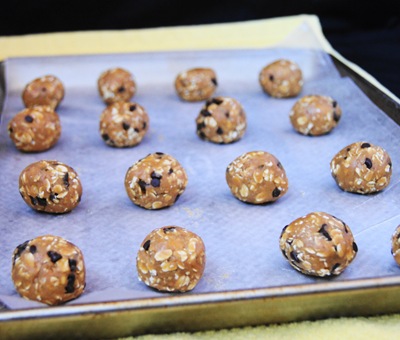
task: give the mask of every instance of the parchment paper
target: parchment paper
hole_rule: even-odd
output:
[[[304,276],[290,267],[279,250],[279,236],[283,227],[296,218],[313,211],[325,211],[343,219],[353,231],[359,250],[357,257],[342,275],[328,280],[343,280],[400,275],[400,269],[395,263],[390,252],[390,237],[400,220],[399,154],[400,128],[366,98],[350,79],[341,78],[328,56],[323,52],[312,50],[273,48],[262,50],[243,50],[149,53],[90,56],[10,59],[6,61],[7,96],[0,128],[0,219],[0,299],[10,308],[35,308],[43,305],[21,299],[14,289],[11,277],[11,257],[16,246],[29,239],[46,234],[59,235],[74,243],[84,252],[87,272],[87,287],[85,293],[69,304],[165,296],[147,287],[137,279],[135,258],[141,242],[152,229],[175,224],[191,230],[201,236],[206,245],[207,263],[203,278],[191,294],[321,282],[327,280]],[[182,102],[176,95],[173,85],[177,73],[192,67],[211,67],[217,72],[219,86],[216,95],[232,96],[241,102],[247,114],[248,128],[242,140],[230,145],[218,145],[200,140],[195,133],[195,119],[203,104]],[[26,83],[43,74],[54,74],[63,81],[67,95],[57,111],[61,119],[62,135],[55,148],[43,153],[25,154],[17,151],[7,135],[7,124],[11,117],[22,109],[21,92]],[[100,114],[105,107],[97,92],[97,78],[103,70],[118,66],[132,71],[138,85],[138,94],[132,99],[146,108],[150,117],[150,130],[140,145],[127,149],[110,148],[102,141],[98,129]],[[18,177],[24,166],[42,159],[55,159],[70,165],[79,173],[83,186],[83,196],[80,205],[69,214],[51,215],[34,211],[23,202],[18,191]],[[138,159],[156,151],[168,153],[177,158],[187,171],[189,179],[188,187],[177,203],[168,209],[153,211],[144,210],[130,202],[123,185],[126,170]],[[253,150],[263,150],[274,154],[283,164],[289,179],[289,192],[273,204],[258,206],[242,203],[232,196],[225,180],[225,170],[228,164],[240,154]],[[386,148],[392,159],[393,171],[390,187],[378,194],[365,196],[343,192],[339,189],[330,174],[329,162],[338,151],[347,145],[362,139]],[[325,94],[335,98],[343,110],[342,119],[331,134],[319,137],[307,137],[294,132],[289,120],[289,111],[297,99],[306,94]],[[304,74],[305,84],[300,97],[288,99],[273,99],[262,92],[258,82],[258,75],[263,66],[279,58],[288,58],[298,63]]]

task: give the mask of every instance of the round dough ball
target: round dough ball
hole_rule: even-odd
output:
[[[392,163],[389,154],[382,148],[367,142],[356,142],[344,148],[335,155],[330,163],[331,173],[337,184],[342,190],[354,193],[367,194],[381,191],[389,185],[392,172]]]
[[[103,72],[100,76],[98,80],[98,89],[100,96],[107,105],[117,102],[123,102],[128,101],[135,95],[136,91],[136,84],[131,73],[123,68],[113,68]]]
[[[149,127],[149,118],[147,112],[144,107],[136,103],[130,102],[117,102],[107,106],[105,110],[102,113],[100,119],[100,134],[107,145],[115,147],[131,147],[140,143],[147,132]]]
[[[29,206],[35,210],[50,213],[65,213],[74,209],[80,202],[82,194],[82,186],[78,175],[73,168],[58,161],[50,160],[41,160],[27,166],[21,173],[19,179],[19,190],[23,199]]]
[[[196,132],[201,139],[220,144],[226,144],[234,142],[242,138],[247,128],[247,121],[246,114],[241,105],[237,100],[227,97],[216,97],[207,101],[201,110],[196,120]]]
[[[329,133],[338,123],[342,114],[342,110],[335,100],[328,96],[316,95],[307,95],[297,101],[290,112],[290,120],[295,130],[304,135],[313,136],[317,136]]]
[[[173,205],[183,193],[187,185],[188,180],[186,172],[179,162],[171,156],[160,152],[156,152],[141,159],[131,166],[128,170],[125,177],[125,188],[129,197],[133,203],[146,209],[160,209]]]
[[[175,80],[175,88],[178,95],[183,100],[192,102],[205,100],[211,97],[214,93],[217,87],[217,77],[215,72],[210,68],[193,68],[179,74],[178,75]]]
[[[16,114],[10,121],[8,125],[8,130],[9,136],[18,150],[26,152],[39,152],[47,150],[54,146],[58,140],[61,134],[61,126],[58,114],[49,106],[34,106],[36,107],[27,108]]]
[[[22,93],[22,98],[23,102],[26,107],[30,107],[38,105],[46,105],[51,107],[52,109],[56,109],[64,97],[65,91],[64,87],[61,81],[56,77],[52,75],[46,75],[35,79],[26,85]]]
[[[194,233],[186,229],[175,226],[169,226],[153,230],[144,240],[141,245],[137,255],[137,269],[139,280],[144,282],[148,286],[156,289],[160,291],[175,292],[184,292],[192,290],[199,282],[204,272],[206,261],[205,246],[201,238]]]
[[[226,170],[226,181],[233,195],[238,199],[244,202],[255,204],[262,204],[275,201],[287,193],[288,187],[288,179],[285,171],[282,165],[276,157],[268,152],[260,151],[254,151],[243,154],[230,163]]]
[[[297,96],[301,92],[303,85],[303,78],[301,70],[297,64],[289,60],[283,59],[279,59],[264,67],[259,74],[259,81],[262,88],[266,93],[273,97],[280,98],[284,98]]]
[[[314,212],[305,216],[298,218],[285,227],[282,231],[279,242],[281,251],[292,267],[301,272],[308,275],[321,277],[341,274],[356,256],[358,249],[350,229],[343,221],[331,215],[324,212]]]
[[[391,252],[397,264],[400,266],[400,224],[396,229],[392,236],[391,241]]]
[[[40,302],[50,305],[57,305],[79,297],[83,292],[85,288],[85,277],[86,275],[83,255],[80,249],[73,244],[61,237],[50,235],[44,235],[25,242],[18,246],[13,253],[12,264],[12,280],[17,291],[23,298]]]

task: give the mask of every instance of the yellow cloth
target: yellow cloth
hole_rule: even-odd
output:
[[[367,79],[393,99],[400,102],[396,97],[369,74],[337,53],[324,37],[318,17],[311,15],[297,15],[288,17],[223,24],[130,30],[106,31],[96,31],[0,37],[0,59],[23,56],[66,55],[176,50],[216,49],[243,48],[262,48],[276,46],[286,46],[319,48],[330,53]],[[234,339],[263,338],[282,339],[313,339],[317,338],[326,339],[378,339],[382,340],[398,338],[400,333],[400,315],[394,315],[366,318],[362,317],[332,319],[310,322],[304,322],[216,331],[193,333],[181,333],[169,335],[143,336],[139,338],[192,339],[211,338]],[[295,39],[309,29],[308,39]]]

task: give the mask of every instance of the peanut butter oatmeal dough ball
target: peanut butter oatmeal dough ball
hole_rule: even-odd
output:
[[[241,104],[235,99],[227,97],[216,97],[207,101],[201,110],[196,120],[196,124],[197,128],[196,132],[201,139],[220,144],[226,144],[234,142],[242,138],[246,130],[247,124],[246,114]]]
[[[292,125],[296,131],[304,135],[315,136],[323,135],[329,133],[338,123],[342,114],[342,110],[335,100],[328,96],[316,95],[307,95],[297,101],[290,112],[290,120]]]
[[[356,256],[358,249],[350,229],[344,222],[329,214],[322,212],[314,212],[297,219],[285,227],[282,231],[279,242],[281,251],[292,267],[301,272],[308,275],[321,277],[341,274]]]
[[[68,241],[60,237],[51,235],[45,235],[25,242],[18,246],[13,253],[12,264],[12,279],[17,291],[23,298],[40,302],[50,305],[57,305],[79,297],[83,292],[85,288],[85,267],[83,255],[80,249]]]
[[[47,75],[35,79],[26,85],[24,89],[22,94],[22,98],[23,102],[26,107],[30,107],[38,105],[49,105],[52,109],[56,109],[59,104],[63,100],[65,92],[64,87],[61,81],[56,77],[52,75]]]
[[[123,102],[128,101],[135,95],[137,87],[132,75],[130,72],[122,68],[113,68],[103,72],[98,79],[98,89],[100,96],[107,105],[117,102]]]
[[[367,142],[356,142],[344,148],[335,155],[330,163],[331,173],[337,184],[342,190],[354,193],[365,194],[378,192],[384,189],[389,185],[392,172],[392,163],[389,154],[382,148]]]
[[[400,224],[396,229],[392,236],[391,241],[391,252],[397,264],[400,266]]]
[[[279,59],[264,67],[259,74],[259,81],[262,88],[266,93],[273,97],[280,98],[292,97],[296,96],[301,92],[303,85],[303,76],[301,70],[297,64],[289,60]]]
[[[19,179],[19,191],[24,201],[33,209],[49,213],[65,213],[74,209],[80,202],[82,194],[82,186],[78,175],[73,168],[58,161],[50,160],[41,160],[27,166],[21,173]]]
[[[261,151],[253,151],[244,154],[235,159],[226,169],[226,181],[233,195],[238,199],[244,202],[255,204],[262,204],[275,201],[284,195],[288,189],[288,180],[283,166],[275,156],[267,152]]]
[[[178,75],[175,80],[175,88],[179,97],[183,100],[192,102],[205,100],[211,97],[214,93],[217,87],[217,78],[216,74],[213,69],[207,68],[193,68],[179,74]]]
[[[188,181],[186,172],[179,162],[171,156],[160,152],[155,152],[138,161],[129,168],[126,174],[125,181],[125,187],[128,195],[133,203],[146,209],[159,209],[171,206],[176,202],[185,189]]]
[[[192,290],[199,282],[204,272],[206,261],[205,247],[201,238],[194,233],[186,229],[175,226],[169,226],[153,230],[145,239],[141,245],[137,255],[137,269],[139,280],[144,282],[148,286],[156,289],[160,291],[175,292],[184,292]]]
[[[107,145],[118,147],[131,147],[140,143],[149,129],[149,118],[146,110],[139,104],[131,102],[117,102],[109,105],[102,113],[100,119],[100,134]]]
[[[39,152],[47,150],[54,146],[58,140],[61,134],[61,126],[58,114],[49,106],[36,106],[34,107],[25,109],[16,114],[11,120],[8,125],[8,130],[9,136],[18,150],[26,152]]]

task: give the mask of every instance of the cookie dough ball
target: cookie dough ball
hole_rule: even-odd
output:
[[[220,144],[226,144],[234,142],[242,138],[246,130],[247,124],[246,114],[241,104],[235,99],[227,97],[216,97],[207,101],[201,110],[196,120],[196,132],[201,139]]]
[[[140,143],[149,129],[149,118],[147,112],[144,107],[136,103],[130,102],[117,102],[109,105],[102,113],[100,120],[100,134],[107,145],[117,147],[131,147]]]
[[[396,229],[392,236],[391,241],[391,252],[397,264],[400,266],[400,224]]]
[[[131,73],[123,68],[115,68],[104,71],[101,75],[98,80],[98,89],[100,96],[107,105],[117,102],[121,102],[128,101],[135,95],[136,91],[136,84]]]
[[[23,298],[40,302],[50,305],[58,305],[79,297],[83,292],[85,288],[85,267],[83,255],[80,249],[73,244],[61,237],[50,235],[44,235],[25,242],[18,246],[13,253],[12,264],[12,279],[17,291]]]
[[[179,97],[184,100],[192,102],[205,100],[211,97],[214,93],[217,87],[217,79],[216,74],[213,69],[207,68],[194,68],[178,74],[175,80],[175,88]]]
[[[235,159],[226,169],[226,181],[233,195],[238,199],[244,202],[255,204],[262,204],[275,201],[287,193],[288,187],[288,179],[285,171],[282,165],[276,157],[268,152],[260,151],[253,151],[244,154]]]
[[[301,92],[303,85],[303,78],[301,70],[297,64],[289,60],[279,59],[264,67],[259,74],[259,81],[261,86],[265,93],[266,93],[273,97],[280,98],[292,97],[296,96]]]
[[[188,180],[186,172],[179,162],[171,156],[160,152],[155,152],[138,161],[129,168],[126,174],[125,181],[125,188],[129,197],[133,203],[146,209],[160,209],[173,205],[183,193],[187,185]]]
[[[137,255],[137,269],[139,280],[144,282],[148,286],[156,289],[160,291],[175,292],[184,292],[192,290],[199,282],[204,272],[206,261],[205,246],[201,238],[194,233],[186,229],[175,226],[169,226],[153,230],[144,240],[141,245]]]
[[[56,77],[52,75],[45,75],[45,76],[37,78],[32,81],[26,85],[24,89],[22,94],[22,98],[23,102],[26,107],[30,107],[38,105],[45,105],[49,106],[53,109],[56,109],[64,97],[65,92],[64,87],[61,81]]]
[[[296,131],[304,135],[315,136],[323,135],[329,133],[338,123],[342,114],[342,110],[335,100],[328,96],[318,95],[307,95],[297,101],[290,112],[290,121]]]
[[[74,209],[80,202],[82,194],[82,186],[78,175],[73,168],[58,161],[50,160],[41,160],[27,166],[21,173],[19,179],[19,190],[23,199],[29,206],[35,210],[50,213],[65,213]]]
[[[354,193],[365,194],[378,192],[384,189],[389,185],[392,172],[392,163],[389,154],[382,148],[367,142],[356,142],[344,148],[335,155],[330,163],[331,173],[337,184],[342,190]]]
[[[11,120],[8,125],[8,130],[9,136],[18,150],[26,152],[39,152],[47,150],[54,146],[58,140],[61,134],[61,126],[58,114],[49,106],[36,106],[34,107],[25,109],[16,114]]]
[[[350,229],[343,221],[329,214],[322,212],[314,212],[297,219],[285,227],[282,231],[279,242],[281,251],[292,267],[301,272],[308,275],[321,277],[337,275],[341,274],[356,256],[358,249]]]

